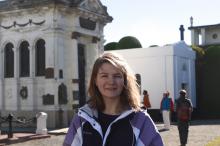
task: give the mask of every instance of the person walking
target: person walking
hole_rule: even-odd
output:
[[[180,140],[181,146],[185,146],[187,143],[189,127],[189,122],[191,118],[191,114],[193,110],[191,100],[187,97],[187,93],[186,90],[182,89],[179,93],[180,94],[178,99],[177,100],[176,109],[177,115],[179,136]]]
[[[88,91],[90,97],[86,105],[80,108],[77,114],[74,116],[64,141],[63,146],[164,146],[162,139],[156,126],[148,113],[141,110],[140,95],[135,76],[126,62],[122,57],[114,53],[105,53],[98,57],[93,66]]]
[[[151,106],[150,100],[149,99],[149,95],[147,90],[143,90],[143,96],[144,94],[143,101],[143,108],[146,109],[150,108]]]
[[[164,124],[164,128],[165,130],[169,130],[170,128],[170,122],[171,116],[170,118],[171,112],[175,111],[174,110],[174,106],[172,98],[170,98],[170,96],[168,95],[170,95],[168,91],[164,93],[163,92],[163,97],[161,101],[161,104],[160,109],[162,113],[162,116]]]

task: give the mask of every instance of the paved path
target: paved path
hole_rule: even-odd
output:
[[[187,146],[204,146],[209,142],[220,136],[220,120],[218,121],[193,121],[192,124],[189,129],[189,135],[188,142]],[[28,141],[20,143],[12,144],[9,145],[12,146],[61,146],[65,135],[51,135],[51,137],[49,138]],[[177,127],[174,123],[174,125],[172,125],[170,130],[168,131],[161,132],[161,135],[165,144],[165,146],[179,146],[179,137]],[[157,124],[158,129],[164,128],[162,124]]]
[[[203,123],[195,121],[196,122],[192,122],[192,124],[189,129],[188,143],[187,146],[204,146],[209,142],[220,136],[220,121],[211,122]],[[178,146],[180,145],[179,140],[178,130],[176,125],[172,125],[170,131],[167,131],[161,132],[161,135],[163,139],[165,146]],[[161,125],[158,125],[159,129],[160,129]]]

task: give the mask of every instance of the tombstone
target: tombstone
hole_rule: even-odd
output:
[[[47,113],[41,112],[40,112],[36,114],[37,120],[37,125],[36,134],[45,134],[43,135],[47,134],[47,123],[46,125],[47,121]]]

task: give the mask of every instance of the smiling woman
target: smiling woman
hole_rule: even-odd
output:
[[[135,76],[131,70],[127,63],[122,57],[117,54],[109,53],[105,53],[96,59],[93,67],[89,86],[88,91],[90,98],[87,104],[80,108],[78,114],[74,116],[73,120],[71,124],[65,139],[63,146],[103,146],[101,145],[110,146],[153,146],[151,145],[159,146],[163,146],[162,139],[155,125],[149,115],[145,111],[141,111],[140,106],[140,95]]]
[[[109,63],[103,63],[98,72],[96,80],[96,85],[103,99],[106,106],[110,105],[120,103],[120,96],[124,86],[124,78],[122,72],[121,72],[115,67]],[[111,111],[116,113],[118,112],[116,111]],[[103,112],[107,112],[108,114],[108,110]],[[105,109],[109,109],[106,107],[105,107]],[[107,104],[107,103],[111,103],[112,104]],[[120,105],[119,108],[121,107]],[[116,109],[115,107],[114,109]],[[119,110],[121,110],[120,108]]]

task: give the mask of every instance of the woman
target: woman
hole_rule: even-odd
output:
[[[79,109],[78,115],[75,115],[69,129],[64,142],[63,146],[163,146],[162,139],[155,125],[148,114],[140,110],[140,96],[135,77],[129,68],[126,62],[119,56],[115,54],[111,53],[105,53],[96,60],[93,67],[89,86],[88,91],[90,98],[87,104]]]

